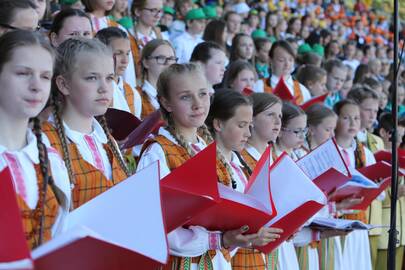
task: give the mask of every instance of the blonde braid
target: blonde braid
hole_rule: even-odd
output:
[[[131,173],[127,167],[125,162],[121,154],[121,153],[116,144],[112,139],[112,136],[105,117],[103,114],[102,116],[98,117],[97,121],[98,120],[107,136],[108,141],[107,143],[108,145],[111,149],[115,158],[117,159],[122,170],[123,170],[127,177],[132,174]]]
[[[226,169],[231,179],[232,189],[236,189],[237,187],[236,181],[235,181],[233,176],[233,172],[229,164],[226,160],[225,158],[219,149],[217,148],[216,154],[218,159],[222,162]],[[231,183],[224,183],[228,185]]]
[[[213,137],[207,126],[204,123],[202,126],[198,128],[199,133],[206,143],[208,144],[214,141]]]
[[[196,154],[195,152],[186,141],[182,135],[177,132],[174,126],[174,124],[172,124],[172,121],[170,117],[167,119],[169,123],[166,129],[175,139],[178,144],[185,149],[186,149],[187,153],[192,157]]]

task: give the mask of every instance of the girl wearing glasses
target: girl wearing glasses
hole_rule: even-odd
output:
[[[109,132],[104,115],[111,103],[113,92],[114,70],[114,63],[112,53],[105,45],[96,39],[68,39],[58,47],[59,56],[56,62],[51,95],[52,116],[49,121],[44,123],[42,128],[48,137],[51,145],[55,147],[63,158],[67,167],[72,188],[72,209],[80,206],[126,178],[129,173],[116,143]]]
[[[169,42],[161,39],[155,39],[150,42],[142,49],[141,62],[142,71],[139,85],[137,89],[141,96],[142,102],[141,119],[143,119],[150,114],[159,108],[160,106],[158,101],[157,82],[160,75],[168,66],[177,62],[174,49]]]
[[[335,104],[334,110],[338,117],[337,125],[335,133],[335,138],[342,156],[348,167],[355,168],[359,168],[371,165],[376,161],[371,151],[362,144],[356,137],[361,127],[360,107],[354,100],[346,99]],[[345,238],[343,250],[343,269],[363,269],[367,270],[372,269],[368,231],[363,231],[355,230],[346,237]],[[343,218],[358,220],[367,223],[365,211],[344,210]]]
[[[162,39],[162,36],[160,30],[157,26],[163,13],[163,0],[138,0],[132,2],[131,11],[132,14],[135,18],[136,22],[134,27],[129,30],[135,41],[133,48],[132,48],[134,56],[134,62],[136,65],[136,74],[138,78],[141,77],[141,70],[139,64],[140,62],[142,49],[146,46],[147,43],[155,39]]]
[[[51,239],[54,235],[61,233],[70,205],[70,187],[66,167],[55,149],[45,146],[37,116],[45,106],[49,97],[54,57],[53,51],[49,43],[39,34],[21,30],[5,33],[0,39],[0,123],[2,130],[0,137],[0,172],[8,166],[16,194],[17,201],[21,214],[23,229],[28,246],[32,249]]]
[[[135,41],[133,37],[129,35],[126,29],[113,20],[111,16],[109,16],[112,9],[115,3],[115,0],[81,0],[85,7],[85,11],[89,14],[91,19],[94,32],[94,34],[100,30],[109,27],[118,27],[127,33],[129,37],[131,44],[131,54],[129,58],[129,63],[124,75],[124,79],[132,88],[136,88],[136,76],[135,67],[137,62],[137,58],[135,56],[137,52],[135,49]]]

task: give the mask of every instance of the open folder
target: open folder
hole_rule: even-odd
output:
[[[295,98],[293,94],[291,92],[286,84],[282,76],[279,80],[279,81],[273,90],[273,94],[277,95],[281,99],[285,101],[287,101],[295,103]]]
[[[363,200],[358,204],[351,207],[350,209],[357,210],[366,210],[367,208],[372,202],[380,194],[389,186],[391,182],[390,171],[391,166],[385,162],[377,162],[376,164],[362,168],[358,170],[352,168],[350,169],[352,177],[352,179],[338,189],[333,195],[330,200],[339,202],[347,198],[363,198]]]
[[[163,208],[167,231],[168,233],[189,221],[195,216],[218,203],[219,199],[219,194],[217,185],[216,162],[216,144],[212,143],[193,157],[177,168],[161,180],[161,188],[162,192]]]
[[[268,148],[257,164],[253,173],[249,180],[249,185],[253,188],[244,193],[236,191],[219,183],[217,184],[219,192],[220,200],[217,204],[196,216],[187,225],[199,225],[211,230],[217,230],[224,231],[238,229],[245,225],[249,225],[249,231],[246,233],[255,233],[275,216],[276,212],[271,199],[269,166],[270,168],[270,153]]]
[[[318,187],[327,194],[330,194],[351,179],[351,175],[348,168],[345,163],[337,146],[333,139],[329,139],[296,162],[297,164]]]
[[[266,254],[277,248],[280,244],[292,235],[309,219],[315,214],[327,203],[327,199],[324,194],[308,177],[285,152],[275,161],[270,170],[270,185],[272,200],[276,208],[277,214],[266,226],[284,229],[281,237],[265,246],[256,248]]]
[[[384,150],[380,150],[382,151],[379,151],[374,154],[376,161],[385,161],[389,163],[393,162],[392,161],[392,153],[388,151]],[[402,149],[398,149],[398,165],[401,169],[405,169],[405,150]]]
[[[377,227],[379,226],[374,226],[369,224],[365,224],[360,221],[356,220],[337,219],[333,218],[317,217],[315,217],[309,226],[311,228],[322,231],[325,230],[338,230],[342,231],[361,230],[369,230]]]
[[[156,162],[96,197],[69,214],[66,232],[41,246],[32,252],[32,256],[35,260],[35,269],[44,270],[69,270],[73,269],[78,270],[144,269],[153,269],[167,262],[168,256],[168,247],[161,205],[159,181],[159,164]]]
[[[328,93],[325,94],[320,96],[315,97],[300,105],[301,108],[305,111],[311,106],[318,103],[322,103],[323,104],[325,100],[328,95]]]
[[[137,145],[143,144],[150,134],[158,130],[162,123],[161,115],[159,110],[154,112],[149,115],[142,121],[132,114],[128,112],[112,108],[109,108],[107,111],[105,116],[107,120],[108,125],[112,132],[113,137],[118,141],[125,140],[125,143],[120,147],[123,149],[127,149]]]
[[[20,210],[17,202],[15,190],[14,191],[12,176],[7,166],[0,174],[0,269],[33,269],[33,264],[31,260],[30,252],[26,241],[23,229]]]

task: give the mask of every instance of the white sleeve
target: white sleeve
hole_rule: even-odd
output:
[[[209,232],[205,228],[198,226],[192,226],[188,229],[180,227],[168,234],[168,238],[170,254],[177,256],[188,257],[195,257],[203,254],[209,250]],[[159,160],[160,174],[162,178],[169,174],[170,172],[163,149],[158,143],[153,143],[144,151],[140,159],[137,169],[138,171],[146,167],[150,164],[158,160]]]
[[[366,166],[368,166],[372,165],[376,163],[376,160],[373,153],[366,147],[364,146],[366,162]]]
[[[130,112],[130,110],[127,102],[124,95],[121,91],[116,83],[114,81],[113,86],[114,84],[113,95],[113,108],[128,112]]]
[[[304,227],[294,236],[293,241],[294,245],[299,247],[304,246],[312,242],[312,230],[308,227]]]
[[[133,93],[134,97],[134,115],[140,119],[142,110],[142,99],[138,91],[134,88],[132,88]]]

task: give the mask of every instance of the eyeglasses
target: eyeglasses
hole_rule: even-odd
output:
[[[42,28],[41,27],[40,25],[37,25],[35,29],[30,28],[24,29],[26,28],[19,28],[8,24],[0,23],[0,26],[11,30],[21,30],[34,31],[38,31]]]
[[[155,60],[157,64],[161,65],[165,65],[177,63],[178,59],[179,58],[173,57],[167,57],[160,55],[156,56],[151,56],[147,58],[149,59],[153,59]]]
[[[294,130],[282,127],[281,130],[288,132],[294,133],[297,137],[304,136],[306,136],[308,133],[308,128],[300,129],[294,129]]]
[[[159,14],[163,13],[163,9],[153,8],[143,8],[143,10],[146,10],[153,14],[155,16]]]

